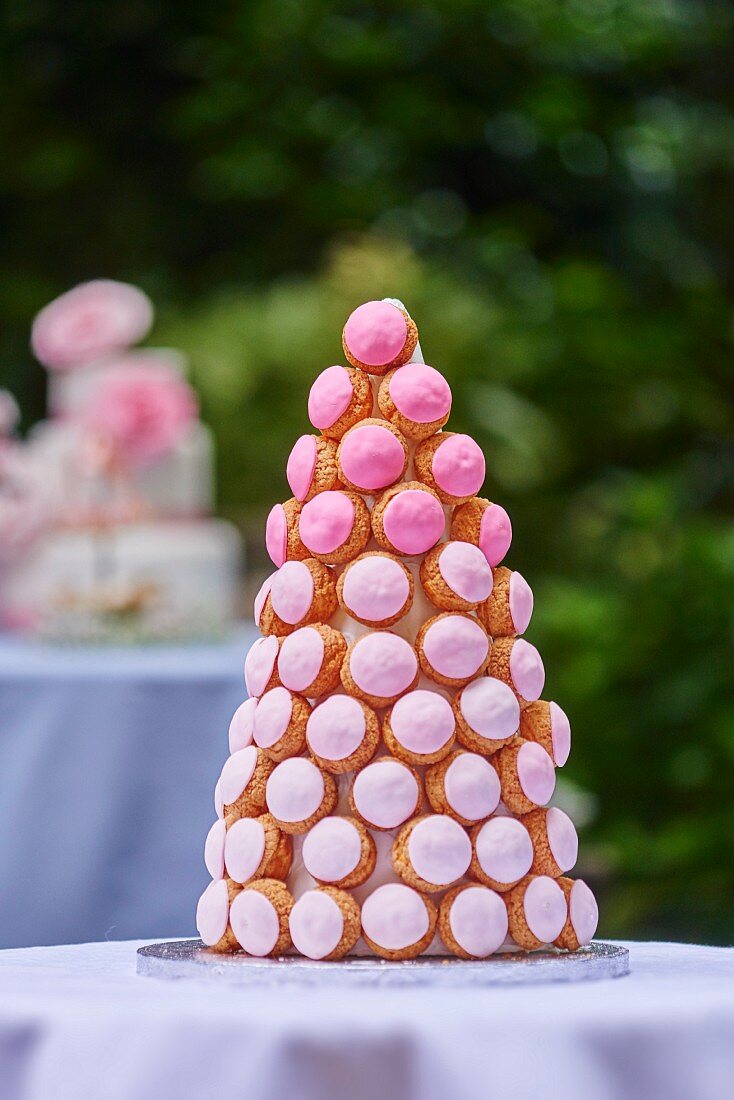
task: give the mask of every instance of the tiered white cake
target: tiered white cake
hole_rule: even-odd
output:
[[[198,417],[194,395],[185,381],[185,358],[172,349],[129,348],[147,332],[153,317],[149,301],[135,288],[102,279],[76,288],[44,308],[34,323],[32,343],[36,355],[49,371],[48,418],[34,428],[28,444],[29,456],[51,486],[55,509],[53,528],[12,571],[5,595],[11,618],[43,636],[87,640],[141,640],[206,637],[220,634],[235,615],[242,550],[239,535],[231,524],[211,517],[214,492],[214,454],[211,433]]]

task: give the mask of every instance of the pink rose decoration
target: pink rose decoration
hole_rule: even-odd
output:
[[[89,363],[135,344],[145,336],[152,325],[153,309],[148,297],[139,289],[131,285],[111,280],[96,280],[81,284],[52,301],[38,313],[32,325],[31,346],[36,357],[46,367],[53,370],[66,370]]]
[[[132,465],[143,466],[169,453],[183,437],[199,411],[194,391],[177,372],[166,365],[153,365],[148,357],[143,364],[137,363],[133,355],[111,368],[95,390],[80,414],[83,425],[91,432],[110,443],[123,461]]]

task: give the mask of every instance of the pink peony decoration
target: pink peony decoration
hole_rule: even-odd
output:
[[[137,466],[144,466],[162,457],[173,449],[183,437],[198,412],[196,396],[190,386],[175,370],[164,364],[154,365],[146,358],[144,367],[131,356],[112,368],[92,394],[80,414],[83,426],[111,445],[122,461]]]
[[[135,344],[147,334],[153,322],[153,308],[147,296],[136,287],[120,282],[102,279],[83,283],[52,301],[37,314],[32,326],[31,347],[38,360],[50,370],[65,370],[84,365]]]

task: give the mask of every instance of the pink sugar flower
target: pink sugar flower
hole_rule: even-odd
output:
[[[179,443],[198,414],[197,398],[190,386],[175,370],[164,364],[154,365],[148,356],[142,363],[131,355],[114,366],[96,388],[80,414],[83,425],[90,431],[110,443],[122,461],[137,466],[144,466],[166,455]]]
[[[4,389],[0,389],[0,438],[9,437],[17,426],[20,419],[20,412],[16,401],[10,392]]]
[[[152,325],[153,309],[149,299],[142,291],[131,285],[111,280],[101,279],[81,284],[52,301],[37,314],[32,326],[31,347],[38,360],[50,370],[68,370],[91,362],[134,345],[144,337]]]

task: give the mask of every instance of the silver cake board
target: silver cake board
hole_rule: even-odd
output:
[[[418,985],[484,986],[588,981],[620,977],[629,973],[629,953],[626,948],[597,941],[572,953],[549,950],[530,953],[504,952],[484,960],[466,961],[452,957],[426,956],[410,961],[391,962],[372,957],[352,957],[335,962],[313,961],[295,955],[272,959],[254,958],[243,953],[223,954],[205,949],[200,940],[181,940],[149,945],[137,950],[137,973],[144,976],[170,979],[193,978],[238,985],[313,984],[338,983],[387,986]]]

